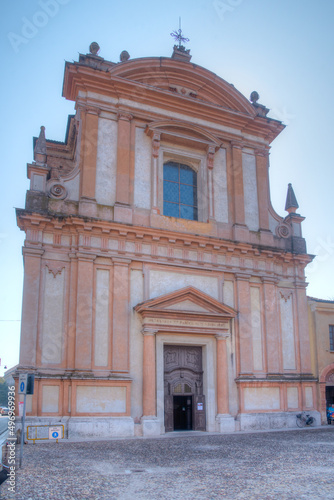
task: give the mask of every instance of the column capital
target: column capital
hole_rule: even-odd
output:
[[[95,254],[88,253],[84,252],[77,252],[76,255],[79,261],[93,262],[96,259],[97,255]]]
[[[118,110],[117,116],[118,120],[122,120],[129,121],[129,122],[133,119],[133,115],[129,112],[125,110]]]
[[[87,105],[85,109],[86,113],[96,115],[100,115],[101,111],[101,109],[95,106],[89,105]]]
[[[244,143],[241,141],[240,141],[235,140],[231,141],[231,147],[237,149],[242,149],[244,147]]]
[[[215,337],[217,341],[224,340],[228,339],[230,336],[230,331],[228,330],[224,330],[217,332],[215,335]]]
[[[131,260],[129,259],[124,259],[117,257],[112,257],[112,263],[115,265],[121,266],[125,266],[127,267],[131,264]]]
[[[23,247],[22,250],[23,257],[24,256],[28,256],[28,255],[32,257],[41,257],[45,252],[45,250],[36,248],[27,247]]]
[[[301,280],[295,280],[294,284],[296,289],[306,289],[308,285],[308,282]]]
[[[254,149],[254,152],[256,156],[268,157],[269,155],[269,150],[264,148],[258,148]]]
[[[235,276],[236,280],[239,281],[245,281],[249,282],[249,281],[251,277],[251,275],[250,274],[242,273],[236,273]]]
[[[268,276],[265,276],[261,277],[261,282],[262,280],[263,284],[268,284],[277,285],[278,281],[279,283],[279,278],[275,277]]]
[[[145,336],[155,336],[158,332],[158,330],[153,328],[151,328],[144,326],[141,331],[141,333]]]
[[[76,109],[82,112],[95,115],[99,115],[101,113],[101,109],[99,107],[83,102],[78,102]]]

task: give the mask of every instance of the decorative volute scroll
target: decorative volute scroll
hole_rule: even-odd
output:
[[[237,314],[234,309],[221,303],[199,290],[190,286],[156,298],[144,302],[135,306],[135,311],[141,314],[144,327],[151,328],[160,332],[191,334],[208,334],[215,335],[222,332],[227,336],[231,330],[231,321]]]
[[[292,229],[290,225],[284,222],[282,222],[278,224],[275,229],[276,235],[281,238],[287,238],[291,237],[292,233]]]
[[[61,200],[65,199],[68,195],[67,189],[65,187],[63,183],[63,182],[58,179],[53,179],[47,182],[47,193],[50,198]]]

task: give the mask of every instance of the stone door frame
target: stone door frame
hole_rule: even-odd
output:
[[[192,410],[191,414],[192,421],[191,430],[206,430],[205,419],[205,396],[203,393],[203,370],[202,366],[203,350],[202,346],[176,345],[164,344],[164,381],[165,399],[164,416],[165,432],[169,432],[174,430],[175,420],[175,412],[174,401],[178,396],[186,398],[191,397],[192,404],[191,405]],[[166,364],[166,360],[168,355],[168,349],[170,350],[170,354],[174,354],[178,362],[172,361]],[[196,405],[199,400],[203,403],[203,410],[199,411],[196,410]],[[195,356],[193,362],[189,361],[188,356],[191,355],[191,350]],[[185,392],[185,385],[187,385],[190,391]],[[175,387],[179,386],[180,391],[175,392]],[[170,403],[172,398],[173,404]]]
[[[159,421],[161,433],[165,434],[164,419],[164,345],[197,346],[202,347],[203,390],[203,392],[206,396],[206,430],[213,433],[216,429],[216,340],[214,336],[202,336],[198,335],[191,337],[187,334],[156,333],[156,355],[157,377],[157,417]]]

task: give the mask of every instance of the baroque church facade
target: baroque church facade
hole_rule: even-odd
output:
[[[28,397],[27,422],[64,423],[68,436],[151,436],[178,430],[233,432],[238,430],[295,427],[295,414],[303,409],[314,415],[318,422],[316,378],[312,372],[304,269],[310,260],[301,231],[302,216],[296,213],[298,203],[289,184],[285,216],[278,215],[271,206],[268,174],[270,145],[285,126],[267,116],[269,110],[259,103],[256,91],[248,101],[235,87],[206,69],[190,62],[191,56],[181,45],[174,47],[173,56],[132,59],[125,50],[116,64],[98,56],[99,45],[92,43],[88,54],[79,56],[79,62],[66,63],[62,96],[75,102],[75,115],[69,117],[65,143],[45,139],[44,126],[34,144],[34,161],[27,166],[30,183],[25,208],[17,210],[18,226],[25,232],[24,255],[24,283],[20,359],[15,378],[22,372],[35,373],[35,392]]]

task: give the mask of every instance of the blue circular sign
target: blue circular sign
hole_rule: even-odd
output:
[[[23,392],[25,387],[25,385],[23,381],[22,381],[20,385],[20,389],[22,393]]]
[[[52,433],[52,437],[54,438],[58,438],[58,434],[59,436],[58,431],[57,433],[56,431]]]

